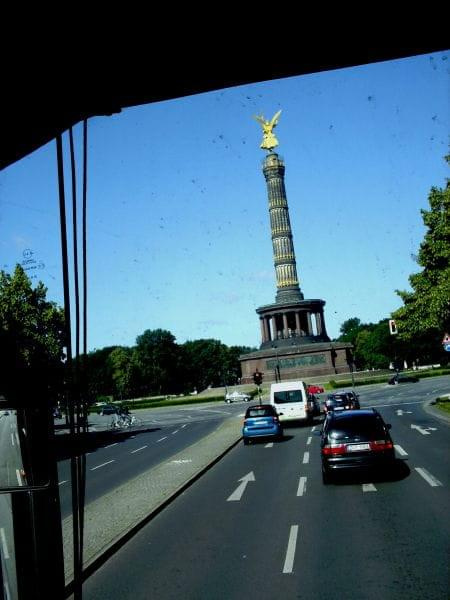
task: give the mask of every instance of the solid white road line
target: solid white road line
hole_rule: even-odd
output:
[[[304,452],[303,460],[303,464],[305,464],[309,463],[309,452]]]
[[[20,470],[18,469],[16,469],[16,475],[18,483],[19,486],[23,486],[23,482]]]
[[[113,460],[109,460],[111,461],[108,461],[102,464],[90,469],[92,471],[93,471],[113,462],[116,462]]]
[[[3,550],[3,555],[5,559],[9,559],[10,557],[8,550],[8,549],[4,528],[0,528],[0,538]]]
[[[394,447],[397,452],[402,456],[408,456],[408,454],[400,445],[396,444],[394,444]]]
[[[307,478],[306,476],[302,476],[301,478],[300,476],[299,483],[297,492],[297,496],[303,496],[306,490],[306,486]]]
[[[371,483],[367,484],[362,484],[362,491],[365,492],[376,492],[377,490],[375,486]]]
[[[162,441],[168,438],[167,437],[166,435],[165,437],[161,438],[158,440],[157,439],[157,443]]]
[[[307,439],[306,445],[310,445],[312,438],[310,435]]]
[[[60,482],[59,481],[58,485],[61,485],[68,482],[68,480],[64,480]]]
[[[433,487],[442,486],[443,484],[432,475],[425,469],[420,467],[418,468],[416,467],[415,469],[429,485]]]
[[[130,452],[131,453],[135,453],[140,451],[148,447],[147,445],[144,446]]]
[[[104,447],[106,448],[112,447],[118,444],[118,442],[111,444],[107,446]]]
[[[298,532],[298,525],[291,525],[290,532],[287,549],[283,570],[283,574],[292,573],[293,569],[293,565],[295,556],[296,547]]]
[[[272,448],[273,446],[273,442],[269,442],[271,443],[267,443],[265,446],[265,448]]]

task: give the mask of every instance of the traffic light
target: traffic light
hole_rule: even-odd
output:
[[[253,379],[255,384],[259,386],[260,385],[261,385],[263,377],[263,373],[262,373],[257,370],[253,373]]]
[[[394,335],[398,333],[398,332],[395,320],[391,319],[390,321],[389,319],[389,326],[390,334]]]

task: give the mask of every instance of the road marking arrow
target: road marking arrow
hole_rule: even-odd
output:
[[[417,425],[411,424],[411,429],[415,429],[421,433],[423,435],[430,435],[430,432],[424,429]]]
[[[248,483],[255,480],[254,472],[250,472],[246,475],[237,481],[241,482],[234,492],[228,497],[227,501],[240,501],[241,498],[245,490]]]

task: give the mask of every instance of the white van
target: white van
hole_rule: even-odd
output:
[[[307,385],[302,381],[289,381],[285,382],[271,384],[270,397],[270,402],[275,408],[279,416],[280,422],[299,421],[311,421],[313,416],[308,401]]]

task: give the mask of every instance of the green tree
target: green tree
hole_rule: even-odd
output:
[[[348,342],[354,345],[358,334],[363,327],[359,318],[354,317],[347,320],[341,325],[340,330],[340,335],[336,341]]]
[[[229,385],[237,384],[241,377],[241,368],[239,358],[239,356],[256,350],[257,349],[245,346],[231,346],[226,348],[226,353],[224,369],[225,373],[225,383]]]
[[[387,318],[376,324],[371,324],[363,325],[356,338],[355,343],[355,360],[360,368],[367,368],[384,369],[389,368],[390,363],[395,362],[398,357],[402,356],[403,351],[399,346],[398,341],[390,333]]]
[[[109,396],[114,394],[114,386],[112,366],[108,359],[110,355],[118,346],[111,346],[100,349],[95,349],[87,354],[85,362],[86,375],[88,390],[88,396],[90,403],[95,402],[99,396]]]
[[[400,338],[421,345],[428,345],[440,349],[440,342],[444,333],[450,333],[450,198],[450,183],[448,179],[445,189],[433,187],[428,198],[430,210],[421,210],[426,232],[417,257],[417,263],[423,269],[419,272],[411,275],[409,279],[412,291],[396,291],[403,301],[403,306],[394,312],[392,316],[396,320]],[[450,163],[450,155],[445,158]]]
[[[210,385],[214,387],[222,386],[227,383],[227,371],[229,371],[229,365],[228,348],[218,340],[210,339],[199,339],[201,340],[187,341],[182,345],[183,369],[186,391],[191,391],[195,388],[199,391],[205,389]]]
[[[55,398],[63,383],[64,337],[64,310],[46,299],[47,289],[41,281],[34,289],[22,266],[17,265],[12,276],[0,270],[0,341],[1,355],[0,366],[1,370],[0,379],[1,391],[11,398],[24,393],[24,388],[44,391],[49,398]]]
[[[121,399],[130,397],[133,385],[133,353],[130,349],[122,347],[116,347],[109,355],[107,360],[111,369],[111,374],[114,387],[114,396]]]
[[[147,330],[141,335],[137,337],[136,342],[135,355],[136,363],[141,375],[141,393],[148,393],[155,394],[170,393],[178,390],[179,386],[179,382],[177,376],[180,355],[179,348],[174,337],[170,331],[159,329],[154,330]]]

